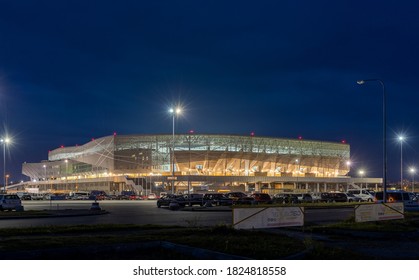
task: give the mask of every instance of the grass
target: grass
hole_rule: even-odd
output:
[[[29,211],[0,211],[0,217],[16,217],[33,216],[47,216],[51,214],[44,211],[31,210]]]
[[[0,229],[0,253],[5,252],[28,251],[49,248],[57,249],[61,248],[93,246],[127,243],[140,243],[152,241],[164,241],[221,252],[234,255],[238,255],[256,259],[280,259],[301,251],[306,248],[304,242],[290,237],[258,231],[248,231],[236,230],[230,227],[222,226],[207,228],[192,228],[151,226],[123,225],[95,225],[87,226],[81,225],[79,226],[56,226],[8,229]],[[101,256],[88,255],[92,252],[86,252],[80,256],[95,259]],[[122,254],[113,258],[126,258],[126,254]],[[54,257],[67,259],[66,256],[56,256]],[[173,258],[180,258],[175,252]],[[139,251],[137,258],[141,258]]]
[[[418,230],[419,224],[419,213],[406,213],[404,219],[394,220],[380,221],[376,221],[357,223],[353,217],[345,221],[333,224],[318,226],[310,226],[304,228],[313,232],[320,232],[324,233],[330,230],[336,230],[336,229],[357,231],[374,232],[413,232]]]

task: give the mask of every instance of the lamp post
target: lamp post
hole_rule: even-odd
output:
[[[386,93],[385,86],[383,81],[379,79],[367,79],[365,80],[359,80],[358,79],[357,84],[362,85],[366,83],[367,82],[372,82],[372,81],[380,83],[382,87],[383,101],[383,117],[382,115],[383,121],[383,172],[383,202],[385,203],[387,199],[386,198],[387,178],[387,162],[386,141]]]
[[[409,171],[412,175],[412,191],[414,194],[415,190],[415,184],[414,177],[416,170],[415,168],[411,167],[409,170]]]
[[[66,159],[65,162],[65,191],[67,191],[67,180],[68,172],[67,174],[68,170],[67,172],[68,168],[68,159]]]
[[[44,171],[44,180],[46,181],[47,180],[46,169],[46,165],[45,164],[43,165]]]
[[[6,183],[7,185],[6,178],[6,145],[10,143],[10,139],[8,138],[3,138],[5,139],[0,139],[0,141],[3,145],[3,183],[4,185],[3,192],[6,193]]]
[[[173,195],[174,191],[174,183],[175,169],[174,171],[175,165],[174,158],[175,140],[175,116],[181,113],[181,109],[179,107],[177,108],[170,108],[169,111],[172,115],[173,122],[172,131],[172,137],[173,135],[172,142],[172,154],[171,158],[172,180],[171,186],[172,190],[171,191]]]
[[[192,130],[189,131],[188,140],[188,148],[189,156],[188,173],[188,197],[190,196],[190,192],[191,184],[190,180],[191,166],[191,134],[192,134],[195,132]]]
[[[400,135],[398,138],[398,139],[400,142],[400,174],[400,190],[404,189],[403,188],[403,151],[402,146],[403,148],[403,143],[404,139],[405,139],[403,135]]]
[[[363,177],[365,173],[365,171],[363,170],[359,170],[359,172],[358,172],[361,178],[362,179],[363,179]],[[362,183],[363,180],[361,180],[361,192],[362,194],[363,181]]]
[[[296,164],[297,169],[298,167],[297,174],[297,179],[296,177],[297,181],[297,185],[296,187],[298,190],[299,186],[299,177],[300,167],[299,160],[297,159],[295,160]]]

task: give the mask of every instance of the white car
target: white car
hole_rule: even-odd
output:
[[[362,190],[356,189],[354,190],[348,190],[348,194],[349,193],[361,198],[363,202],[364,201],[370,202],[374,201],[374,195],[373,195],[366,190]]]
[[[1,194],[0,197],[0,211],[6,210],[10,210],[23,211],[23,206],[22,206],[20,198],[15,194]]]
[[[157,198],[156,194],[154,193],[150,193],[149,195],[148,193],[147,199],[150,200],[156,200]]]

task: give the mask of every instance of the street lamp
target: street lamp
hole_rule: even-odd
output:
[[[416,170],[414,167],[411,167],[409,170],[409,171],[412,175],[412,192],[414,193],[415,184],[414,177]]]
[[[403,135],[400,135],[398,138],[398,139],[400,142],[400,149],[401,147],[400,154],[400,185],[400,190],[402,190],[403,186],[403,151],[402,146],[403,148],[403,143],[404,139],[405,139]]]
[[[192,130],[189,131],[188,140],[188,145],[189,157],[188,174],[188,197],[190,196],[190,192],[191,184],[190,180],[191,170],[191,135],[195,132]]]
[[[65,159],[66,167],[65,173],[66,175],[66,180],[65,189],[67,192],[67,188],[68,176],[68,159]]]
[[[348,169],[348,174],[350,171],[350,170],[352,162],[349,160],[347,160],[346,163],[346,165]]]
[[[359,80],[358,79],[357,84],[362,85],[366,83],[371,81],[378,82],[382,85],[383,101],[383,150],[383,202],[385,203],[387,199],[386,198],[387,178],[387,163],[386,142],[386,93],[385,86],[383,81],[379,79],[368,79],[364,80]]]
[[[172,154],[171,158],[172,164],[171,162],[172,174],[172,181],[171,185],[172,189],[172,195],[174,192],[174,179],[175,173],[174,169],[175,167],[174,158],[175,140],[175,116],[180,114],[182,112],[181,108],[177,107],[178,108],[170,108],[168,112],[172,114],[173,123],[172,130],[172,137],[173,135],[172,144]]]
[[[365,171],[363,170],[359,170],[358,172],[361,178],[362,179],[365,173]],[[361,179],[361,181],[361,193],[362,191],[363,184]]]
[[[0,141],[3,145],[3,182],[4,186],[3,190],[5,194],[6,192],[6,183],[7,185],[6,178],[6,144],[7,146],[10,142],[10,139],[8,138],[3,138],[5,139],[0,139]]]

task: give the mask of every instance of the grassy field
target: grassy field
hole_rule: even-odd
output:
[[[101,225],[87,226],[82,225],[61,227],[57,226],[45,227],[36,227],[20,229],[0,229],[0,253],[11,252],[41,250],[45,248],[64,248],[90,246],[100,246],[112,244],[135,244],[156,241],[166,241],[178,244],[211,250],[228,254],[258,259],[281,259],[304,250],[306,246],[301,240],[260,231],[249,231],[235,230],[229,227],[193,228],[123,225]],[[139,251],[137,256],[131,252],[119,257],[142,258]],[[99,257],[86,252],[81,256],[95,259]],[[59,258],[68,258],[65,256],[55,256]],[[119,258],[116,256],[107,256],[111,258]]]

